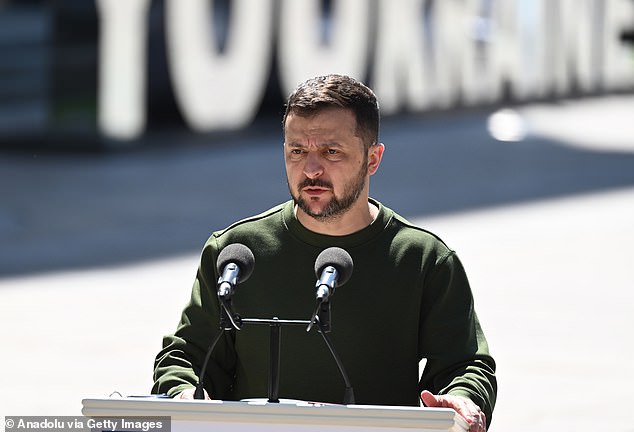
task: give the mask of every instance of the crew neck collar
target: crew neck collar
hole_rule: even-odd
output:
[[[378,213],[374,221],[364,228],[356,232],[347,235],[337,236],[317,233],[308,229],[301,224],[294,213],[294,203],[291,199],[285,204],[282,215],[285,224],[289,231],[300,240],[304,242],[320,248],[335,246],[340,247],[352,247],[360,245],[367,242],[381,233],[389,221],[389,210],[376,200],[369,198],[368,202],[378,208]]]

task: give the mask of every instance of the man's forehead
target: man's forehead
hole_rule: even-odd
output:
[[[352,112],[344,109],[337,108],[333,109],[322,110],[310,115],[302,115],[295,113],[288,114],[285,124],[285,135],[298,134],[325,134],[336,135],[354,133],[356,129],[356,120]]]

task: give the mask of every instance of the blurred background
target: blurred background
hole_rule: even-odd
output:
[[[195,274],[200,249],[211,232],[288,199],[282,156],[281,116],[286,95],[305,78],[330,72],[347,73],[368,83],[378,94],[383,114],[381,137],[387,148],[380,171],[372,178],[372,195],[417,224],[435,232],[459,253],[470,277],[478,311],[498,366],[500,392],[491,431],[634,431],[626,407],[634,403],[629,361],[634,354],[634,275],[634,45],[634,3],[630,0],[477,0],[467,1],[305,0],[127,0],[68,1],[0,0],[0,338],[2,342],[0,415],[80,415],[82,398],[148,394],[154,359],[163,335],[174,330]]]

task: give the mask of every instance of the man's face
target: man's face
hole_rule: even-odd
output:
[[[356,134],[356,120],[354,114],[349,110],[338,108],[329,108],[309,117],[304,117],[292,114],[287,117],[285,125],[285,161],[289,190],[298,207],[307,214],[318,220],[326,220],[342,215],[357,202],[360,195],[365,191],[367,196],[368,174],[368,155],[364,150],[362,140]]]

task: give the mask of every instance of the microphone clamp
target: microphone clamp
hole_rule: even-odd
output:
[[[230,298],[234,292],[234,288],[237,284],[240,271],[240,269],[236,263],[230,262],[224,267],[223,274],[219,277],[218,282],[218,288],[217,293],[218,297],[223,298]]]
[[[337,269],[333,266],[326,266],[323,270],[319,279],[316,284],[316,296],[317,300],[324,302],[328,301],[331,294],[334,294],[334,292],[338,278],[338,274]]]

